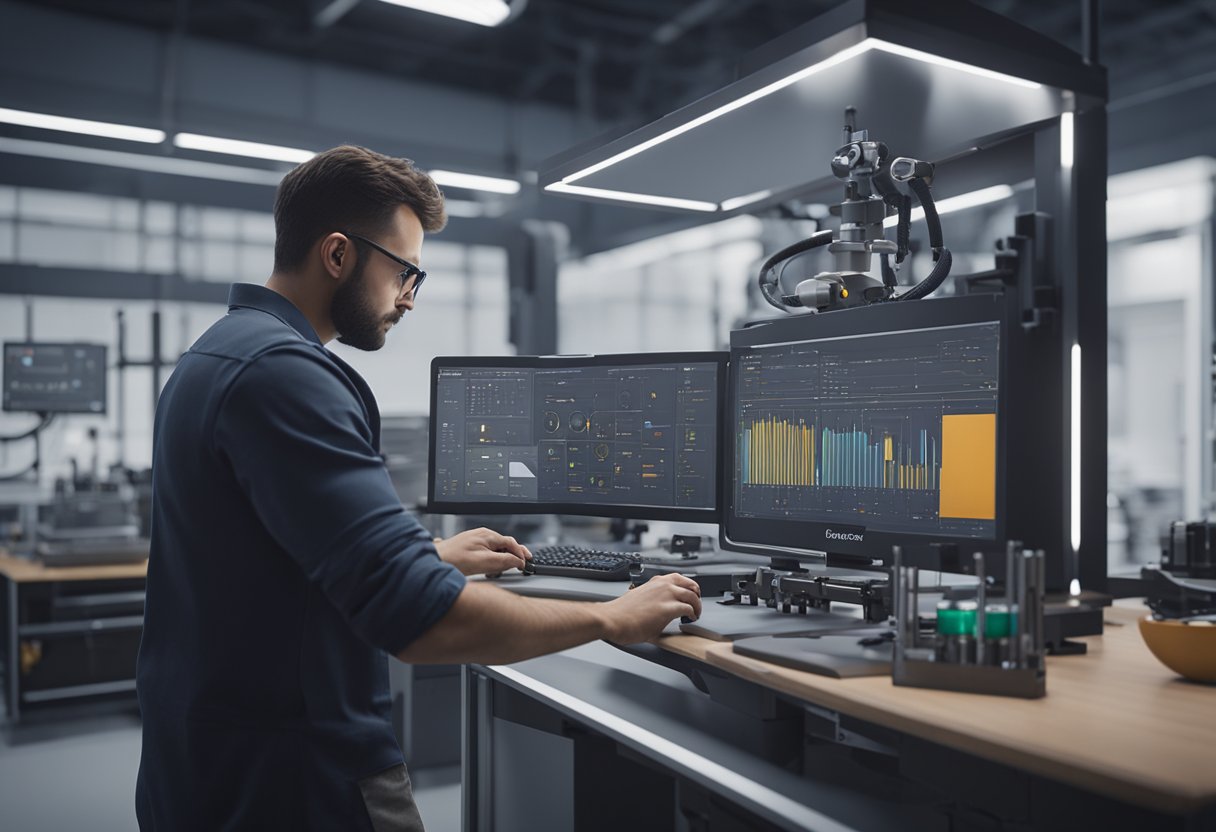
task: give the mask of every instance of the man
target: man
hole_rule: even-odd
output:
[[[667,575],[603,604],[526,599],[463,576],[523,566],[530,553],[513,539],[482,528],[436,543],[397,500],[378,450],[379,415],[371,390],[354,370],[322,346],[333,339],[367,351],[382,347],[387,331],[415,306],[425,273],[419,267],[424,232],[438,231],[445,222],[442,194],[412,163],[355,147],[338,147],[312,159],[285,176],[275,200],[275,267],[266,286],[234,285],[228,312],[182,358],[162,393],[154,433],[152,547],[137,685],[145,729],[135,804],[142,829],[223,829],[422,829],[401,755],[390,726],[387,655],[416,663],[513,662],[601,638],[625,643],[651,639],[673,618],[700,614],[696,583]]]

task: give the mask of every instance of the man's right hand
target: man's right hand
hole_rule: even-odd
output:
[[[620,644],[639,643],[657,638],[668,623],[679,617],[698,618],[701,612],[700,588],[696,582],[682,575],[672,573],[655,577],[640,586],[630,590],[620,597],[605,603],[603,608],[606,630],[605,639]]]

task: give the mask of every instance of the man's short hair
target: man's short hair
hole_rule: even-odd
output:
[[[289,172],[279,184],[274,205],[275,241],[275,270],[289,270],[301,265],[315,242],[324,235],[343,230],[373,236],[387,229],[399,205],[407,205],[416,213],[425,232],[438,232],[446,223],[443,194],[433,180],[408,159],[390,157],[359,146],[343,145],[321,153]]]

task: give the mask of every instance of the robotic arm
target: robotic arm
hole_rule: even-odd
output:
[[[796,308],[809,308],[822,311],[881,302],[920,299],[930,294],[948,277],[952,257],[943,244],[941,226],[929,187],[934,168],[931,163],[900,156],[890,161],[887,145],[869,139],[867,130],[854,130],[855,110],[849,107],[843,132],[844,143],[831,162],[833,174],[845,183],[845,199],[840,205],[841,225],[837,235],[825,230],[776,253],[763,264],[758,281],[762,294],[770,304],[785,311]],[[896,276],[889,259],[894,254],[898,265],[908,253],[911,200],[895,183],[904,183],[924,209],[935,266],[926,278],[902,294],[896,294]],[[800,282],[792,295],[779,295],[779,266],[804,252],[826,245],[835,259],[836,271],[823,272]],[[883,226],[889,207],[898,214],[896,241],[885,239]],[[880,255],[882,280],[868,276],[874,254]]]

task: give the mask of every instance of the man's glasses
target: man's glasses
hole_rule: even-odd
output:
[[[402,266],[402,270],[398,275],[400,282],[400,291],[404,292],[405,288],[411,277],[415,278],[411,292],[412,297],[416,299],[420,288],[427,276],[427,272],[410,262],[394,254],[375,242],[363,236],[349,232],[341,232],[346,236],[352,238],[368,245],[385,256]]]

